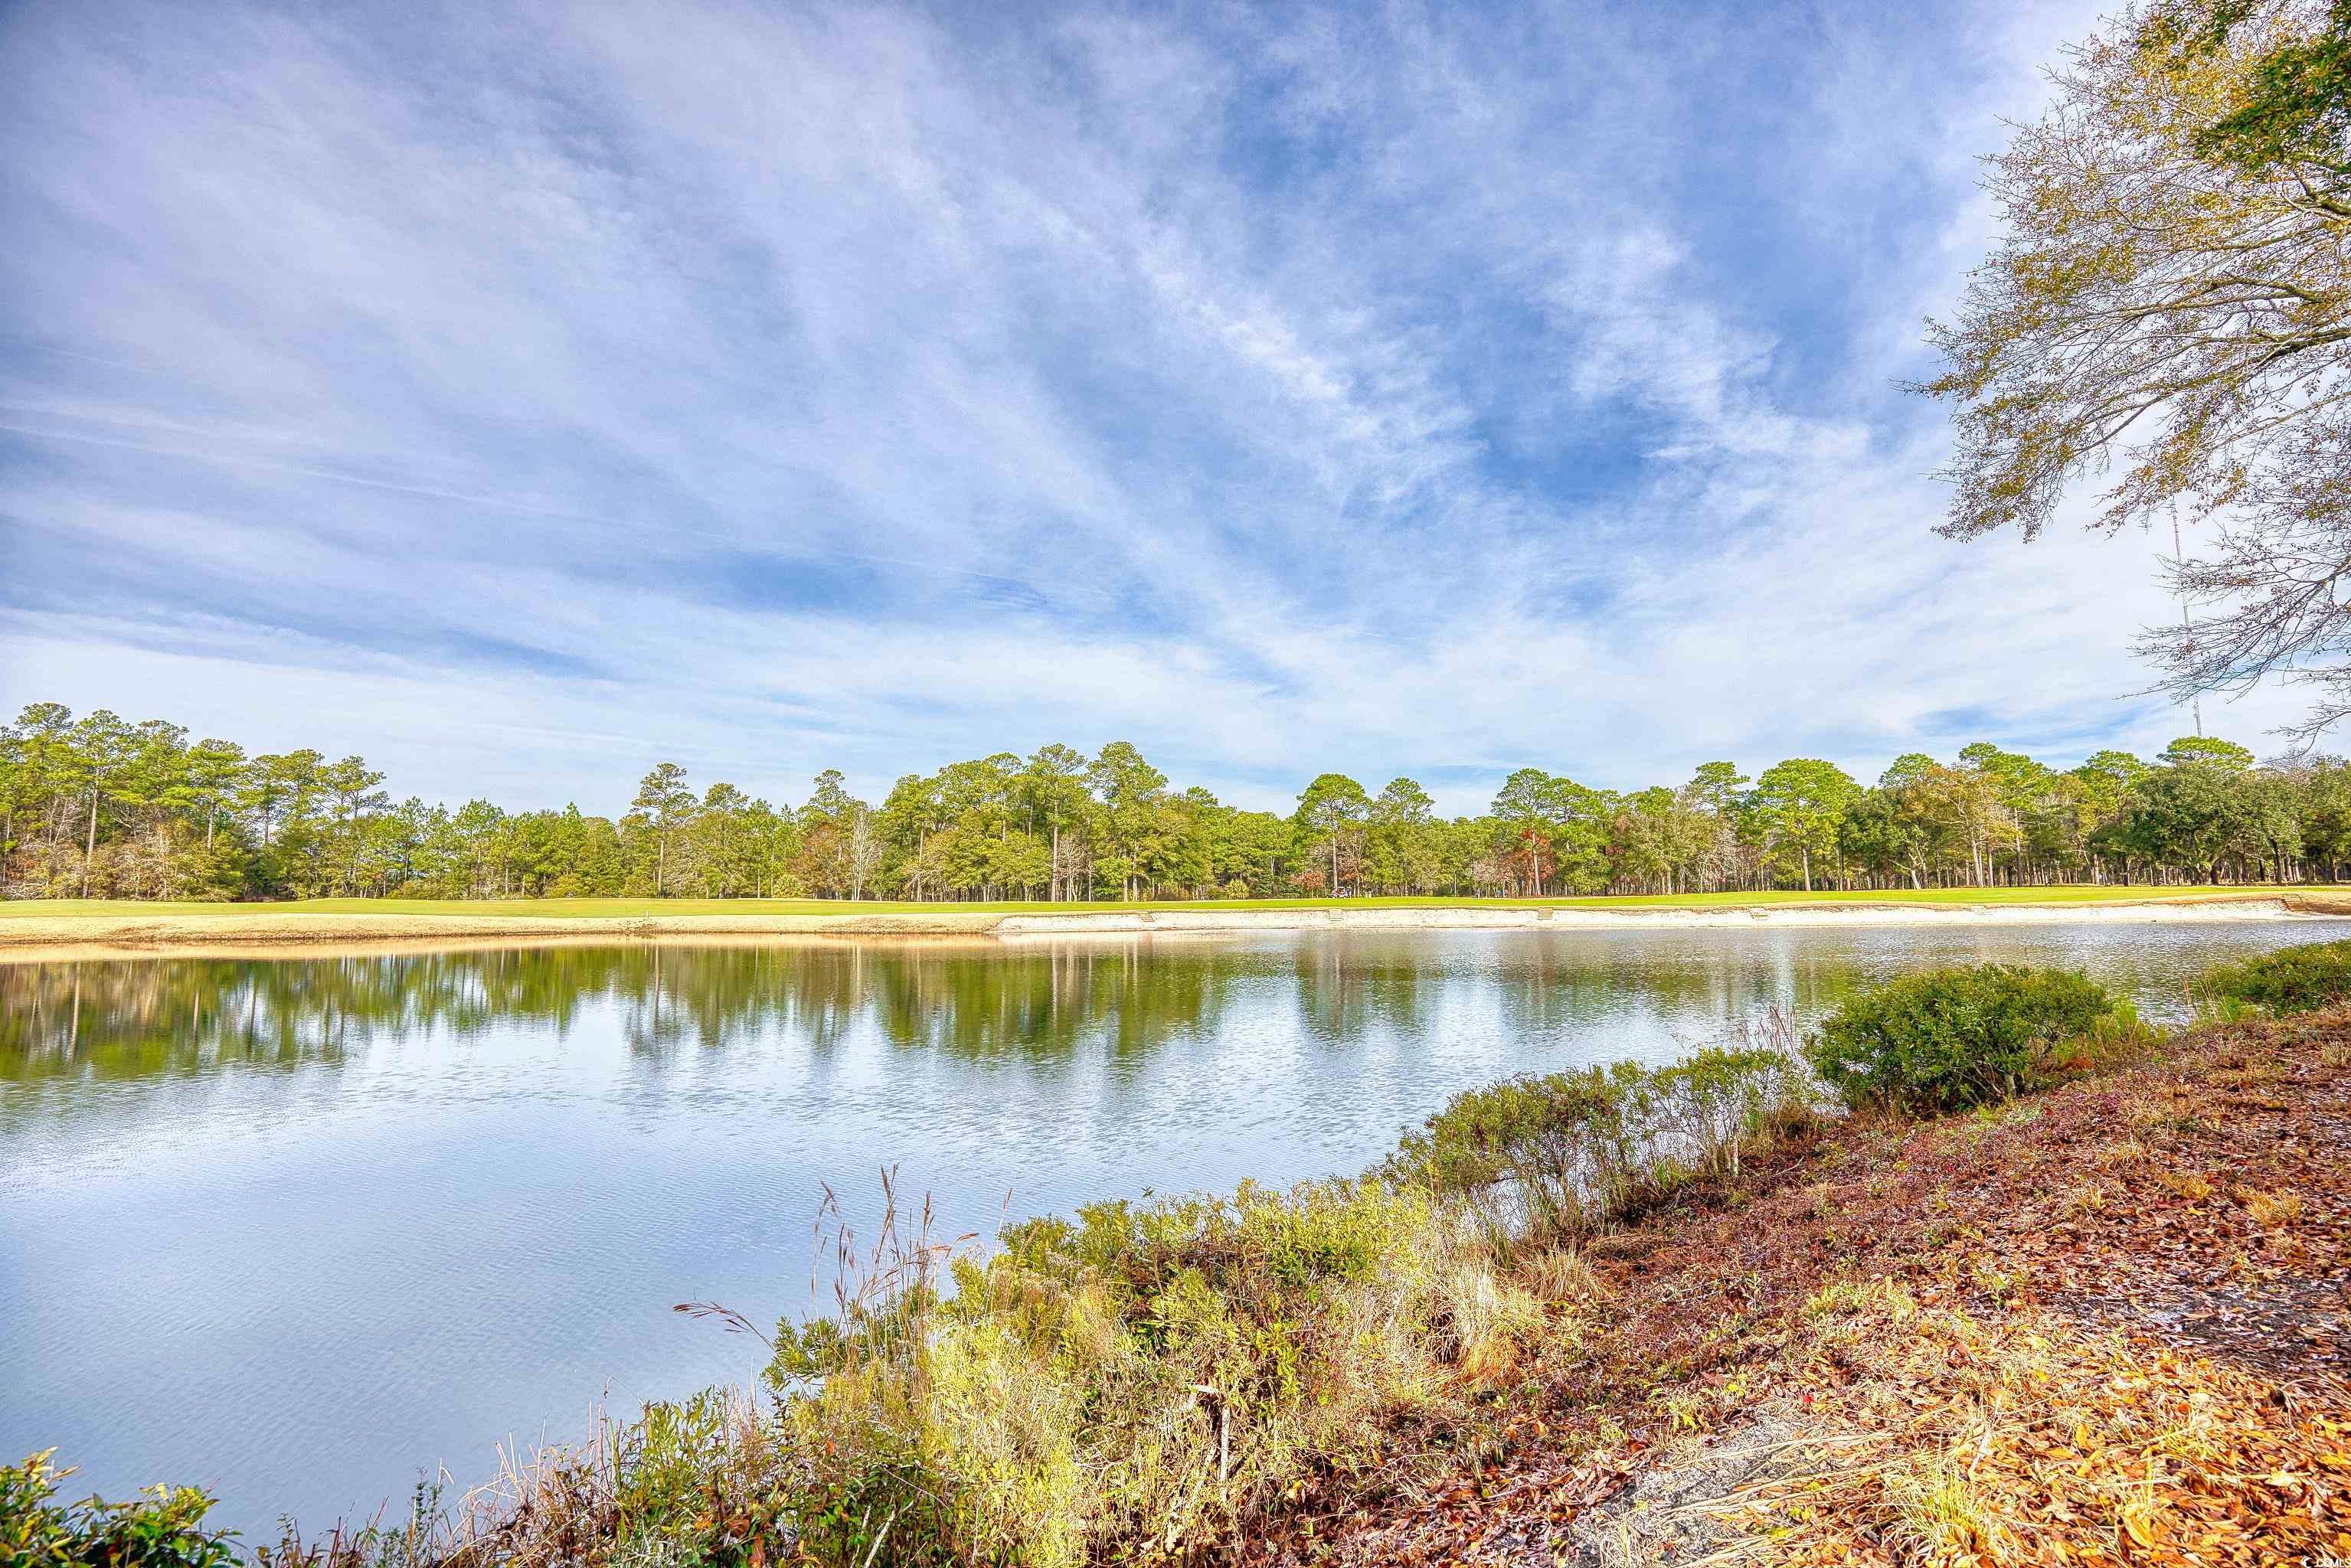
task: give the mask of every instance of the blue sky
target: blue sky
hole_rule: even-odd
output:
[[[1701,760],[1825,754],[1870,777],[1893,755],[1987,738],[2067,759],[2111,743],[2151,750],[2187,727],[2127,652],[2137,627],[2166,614],[2148,539],[1938,540],[1945,414],[1896,387],[1928,368],[1918,340],[1992,236],[1973,160],[2042,101],[2041,68],[2095,18],[2085,5],[1383,6],[255,5],[18,0],[0,24],[0,696],[171,717],[257,747],[363,750],[406,792],[611,810],[654,759],[794,801],[824,766],[877,791],[897,772],[997,750],[1131,738],[1172,774],[1246,804],[1280,804],[1319,769],[1421,777],[1448,809],[1475,810],[1520,764],[1614,788],[1682,779]],[[2264,693],[2207,717],[2254,744],[2294,706]]]

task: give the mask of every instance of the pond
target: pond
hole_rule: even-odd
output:
[[[1311,934],[985,943],[655,944],[262,958],[0,964],[0,1455],[57,1447],[74,1495],[186,1481],[218,1492],[221,1521],[269,1542],[281,1511],[311,1527],[404,1503],[420,1473],[445,1465],[456,1491],[492,1474],[498,1447],[580,1437],[593,1412],[756,1375],[762,1347],[671,1308],[715,1300],[762,1322],[808,1310],[825,1184],[870,1231],[887,1166],[904,1202],[929,1196],[946,1237],[1093,1199],[1362,1171],[1454,1092],[1518,1071],[1677,1056],[1776,1006],[1810,1019],[1856,986],[1925,965],[1993,959],[2082,967],[2159,1016],[2179,1012],[2183,980],[2211,961],[2252,950],[2351,935],[2351,921],[2269,923]]]

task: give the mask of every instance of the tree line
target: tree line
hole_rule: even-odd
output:
[[[0,730],[0,886],[14,898],[270,899],[324,896],[478,898],[590,895],[1055,901],[1386,895],[1545,896],[1791,889],[1948,888],[2117,883],[2334,881],[2351,852],[2351,765],[2329,756],[2260,765],[2245,747],[2202,736],[2179,738],[2151,762],[2112,749],[2064,768],[1980,742],[1946,761],[1913,753],[1865,785],[1823,758],[1787,758],[1750,777],[1729,760],[1703,763],[1687,782],[1619,793],[1528,767],[1510,775],[1482,815],[1444,818],[1415,780],[1397,777],[1374,792],[1342,773],[1315,777],[1287,814],[1226,806],[1203,788],[1177,789],[1131,744],[998,754],[901,778],[879,804],[855,798],[838,771],[820,773],[803,803],[778,805],[722,781],[699,788],[676,763],[656,766],[616,815],[394,800],[366,759],[305,750],[258,754],[162,719],[138,723],[42,702]]]

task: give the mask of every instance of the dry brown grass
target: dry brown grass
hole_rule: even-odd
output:
[[[2301,1217],[2303,1206],[2299,1196],[2290,1191],[2266,1193],[2241,1185],[2232,1189],[2232,1195],[2256,1223],[2268,1228],[2290,1224]]]
[[[1528,1289],[1542,1301],[1577,1305],[1599,1301],[1610,1292],[1604,1281],[1575,1249],[1564,1246],[1534,1252],[1521,1260],[1518,1274]]]

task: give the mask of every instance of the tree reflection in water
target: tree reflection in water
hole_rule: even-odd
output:
[[[1132,944],[998,947],[842,944],[745,946],[643,945],[337,956],[313,959],[154,958],[0,965],[0,1082],[138,1079],[228,1066],[287,1067],[333,1062],[376,1041],[434,1033],[471,1040],[497,1026],[529,1025],[562,1035],[585,1009],[614,1003],[630,1049],[651,1062],[770,1035],[789,1035],[827,1054],[865,1019],[895,1046],[983,1057],[1061,1058],[1086,1040],[1106,1040],[1119,1055],[1144,1053],[1164,1040],[1214,1030],[1235,977],[1265,963],[1204,947],[1186,949],[1184,962],[1152,962]]]
[[[807,942],[739,946],[669,943],[328,955],[298,958],[152,957],[0,965],[0,1083],[144,1079],[225,1069],[330,1067],[380,1041],[433,1035],[465,1042],[513,1026],[564,1036],[583,1015],[610,1007],[632,1055],[650,1066],[757,1040],[789,1038],[822,1060],[867,1028],[893,1048],[1049,1065],[1098,1041],[1114,1061],[1138,1062],[1168,1044],[1219,1037],[1241,1009],[1291,1009],[1301,1036],[1324,1049],[1350,1049],[1368,1037],[1424,1038],[1455,1002],[1489,1009],[1491,1030],[1527,1042],[1616,1024],[1654,1034],[1659,1018],[1702,1035],[1771,1002],[1811,1016],[1866,977],[1932,962],[2081,960],[2126,989],[2149,985],[2211,936],[1983,929],[1940,934],[1681,932],[1626,937],[1582,934],[1301,934],[1275,940],[1051,941],[1030,944]],[[2281,931],[2230,935],[2262,946],[2286,939]]]

